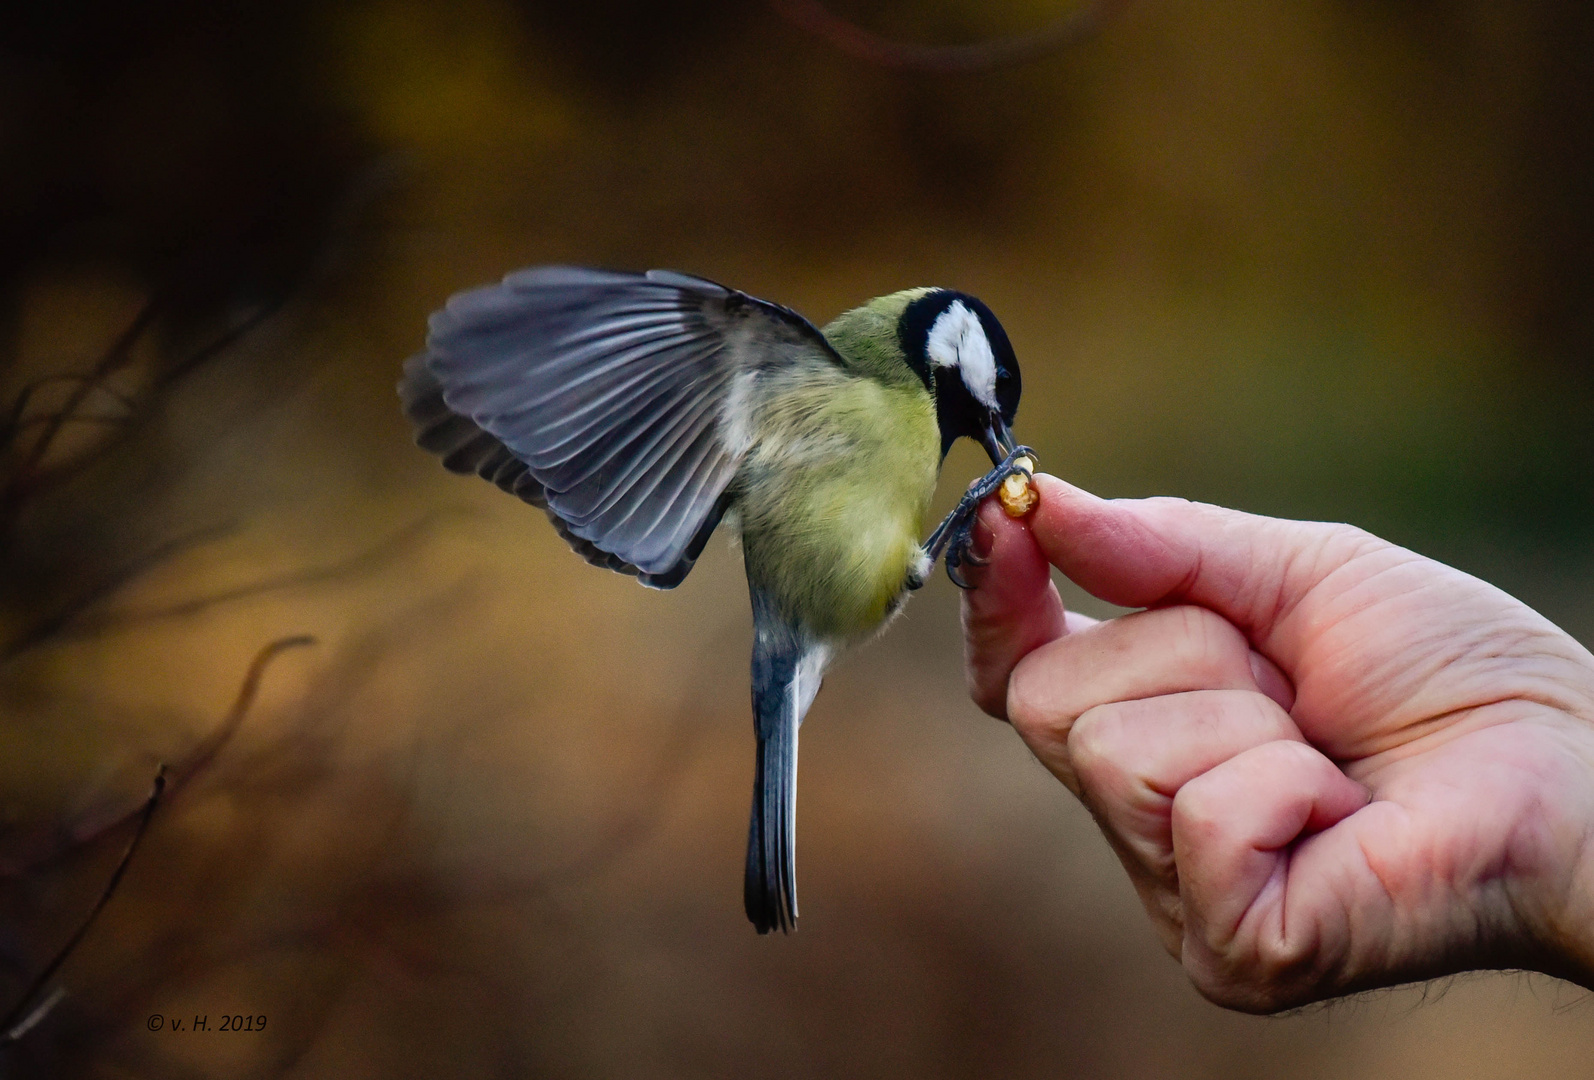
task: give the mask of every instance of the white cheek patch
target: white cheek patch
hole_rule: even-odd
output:
[[[976,401],[992,409],[998,409],[995,390],[996,378],[995,362],[992,349],[977,315],[960,301],[954,301],[935,321],[927,338],[926,351],[931,363],[938,367],[957,369],[970,393]]]

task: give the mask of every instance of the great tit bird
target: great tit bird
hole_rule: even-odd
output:
[[[1022,385],[1014,348],[992,312],[976,298],[944,288],[914,288],[871,300],[818,329],[795,311],[700,278],[661,270],[638,274],[552,265],[513,272],[502,283],[457,294],[430,319],[426,350],[407,361],[399,391],[420,443],[454,472],[475,473],[545,511],[558,531],[583,558],[664,590],[681,583],[722,519],[739,529],[753,611],[752,693],[757,752],[744,888],[745,911],[760,933],[793,929],[797,915],[794,862],[798,728],[838,651],[876,632],[925,581],[939,555],[959,586],[978,502],[1025,466],[1011,434]],[[926,541],[920,541],[942,462],[954,441],[964,435],[980,441],[996,467],[972,487]]]

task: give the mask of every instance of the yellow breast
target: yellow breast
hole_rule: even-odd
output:
[[[928,394],[846,375],[826,384],[792,388],[771,398],[767,413],[759,417],[760,438],[744,466],[737,502],[750,582],[771,594],[782,611],[815,633],[828,638],[851,639],[872,633],[897,605],[909,573],[919,558],[926,517],[939,470],[939,434]]]

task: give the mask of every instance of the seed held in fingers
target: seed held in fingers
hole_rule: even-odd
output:
[[[1026,470],[1026,473],[1017,473],[1006,478],[999,489],[998,498],[1005,512],[1012,518],[1021,518],[1031,511],[1038,500],[1038,492],[1031,481],[1031,476],[1036,466],[1036,462],[1028,456],[1021,456],[1015,460],[1014,464]]]

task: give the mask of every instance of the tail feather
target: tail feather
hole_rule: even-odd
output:
[[[830,650],[805,641],[795,629],[771,621],[755,596],[755,641],[753,659],[753,697],[757,750],[744,886],[744,904],[748,917],[760,933],[794,930],[798,914],[795,878],[795,822],[799,726],[820,685]]]
[[[745,912],[761,934],[777,929],[786,933],[794,929],[798,913],[795,886],[795,792],[797,736],[796,725],[781,724],[770,738],[758,741],[744,893]]]

